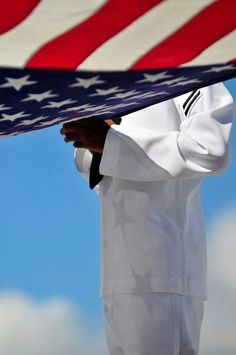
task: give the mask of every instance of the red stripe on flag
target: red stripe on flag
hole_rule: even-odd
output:
[[[143,1],[131,0],[109,0],[105,5],[100,8],[96,13],[82,23],[45,45],[37,52],[33,56],[27,63],[27,67],[62,68],[74,69],[81,63],[96,49],[102,44],[112,37],[153,7],[164,0],[147,0]]]
[[[236,28],[236,0],[217,0],[200,12],[178,30],[138,60],[131,68],[132,69],[154,68],[167,67],[175,67],[187,62],[190,61],[201,53],[206,48]]]
[[[37,5],[40,1],[40,0],[9,0],[5,1],[1,1],[0,4],[0,34],[2,34],[12,29],[13,28],[25,19],[32,11]]]

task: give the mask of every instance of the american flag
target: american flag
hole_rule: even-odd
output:
[[[81,118],[115,118],[202,87],[231,78],[236,77],[236,0],[200,0],[196,1],[176,0],[41,0],[9,0],[0,2],[0,138],[6,137]]]

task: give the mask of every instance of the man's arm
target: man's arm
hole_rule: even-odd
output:
[[[74,142],[75,151],[74,152],[74,161],[78,171],[88,182],[90,180],[91,166],[93,163],[94,158],[99,157],[102,153],[105,140],[107,132],[111,125],[114,123],[113,120],[109,119],[103,121],[85,120],[82,119],[77,121],[73,121],[69,123],[64,124],[62,128],[60,134],[65,135],[64,142]],[[99,194],[99,184],[96,184],[94,190]]]
[[[218,173],[224,169],[227,165],[229,160],[229,140],[235,109],[232,98],[222,83],[201,89],[202,95],[198,112],[194,112],[190,117],[186,117],[178,105],[178,97],[175,101],[182,120],[179,130],[160,132],[136,126],[116,126],[108,131],[105,142],[100,168],[101,174],[118,178],[140,181],[150,181],[182,178],[180,179],[201,177]]]

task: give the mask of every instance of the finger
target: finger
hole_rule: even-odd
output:
[[[61,128],[60,133],[61,135],[65,135],[70,133],[79,134],[81,137],[81,135],[92,134],[93,132],[97,132],[97,127],[94,125],[70,125],[70,127],[65,127]]]
[[[104,120],[106,124],[109,124],[107,125],[112,126],[114,123],[115,122],[111,119],[107,119],[105,120]]]
[[[74,128],[79,126],[79,125],[83,124],[88,121],[93,121],[95,120],[90,120],[89,118],[87,119],[80,119],[73,121],[67,122],[63,124],[63,128],[69,128],[74,127]]]
[[[63,135],[67,133],[68,131],[68,129],[63,126],[60,130],[60,134]]]
[[[82,137],[79,135],[75,133],[67,133],[65,136],[64,141],[67,143],[73,141],[83,142],[82,141]]]
[[[81,143],[77,141],[73,143],[73,146],[76,148],[87,148],[87,146],[86,145]]]
[[[62,134],[66,134],[64,133],[72,131],[76,131],[78,130],[78,126],[75,124],[77,123],[71,122],[67,123],[65,123],[63,124],[61,129],[60,132]]]
[[[102,125],[107,125],[111,126],[112,122],[113,124],[112,120],[93,119],[87,118],[89,119],[81,119],[76,121],[70,122],[63,124],[63,126],[60,132],[62,135],[68,132],[77,132],[82,128],[86,128],[91,130],[95,130]]]
[[[72,133],[76,133],[81,132],[81,129],[85,128],[82,126],[80,126],[76,124],[71,123],[65,126],[64,124],[60,131],[60,132],[63,136],[64,134],[72,132]]]
[[[100,126],[101,124],[105,124],[105,120],[101,119],[89,118],[85,118],[87,119],[81,119],[75,122],[71,122],[71,127],[74,123],[74,127],[94,127],[99,125]]]
[[[60,131],[60,134],[63,135],[67,134],[68,133],[74,133],[78,132],[78,129],[75,129],[75,127],[65,127],[63,126]]]

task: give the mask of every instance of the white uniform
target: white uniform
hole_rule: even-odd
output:
[[[98,186],[101,204],[101,282],[100,297],[111,303],[104,305],[104,314],[108,317],[108,307],[119,295],[122,300],[128,294],[165,293],[170,306],[170,294],[172,294],[172,311],[176,309],[176,295],[189,296],[202,300],[207,299],[206,264],[206,242],[199,196],[199,187],[204,176],[217,174],[225,168],[229,161],[229,139],[234,113],[234,106],[232,98],[224,86],[220,83],[202,89],[189,101],[189,93],[128,115],[123,119],[121,125],[113,125],[108,132],[100,165],[100,172],[104,177]],[[157,352],[158,342],[152,348],[145,345],[143,350],[124,350],[120,344],[120,351],[110,350],[111,354],[138,355],[169,355],[173,353],[163,348]],[[78,170],[88,178],[91,159],[90,152],[78,148],[75,153],[75,160]],[[185,354],[197,354],[196,346],[194,351]],[[132,318],[126,311],[126,317]],[[152,323],[149,318],[148,325]]]

